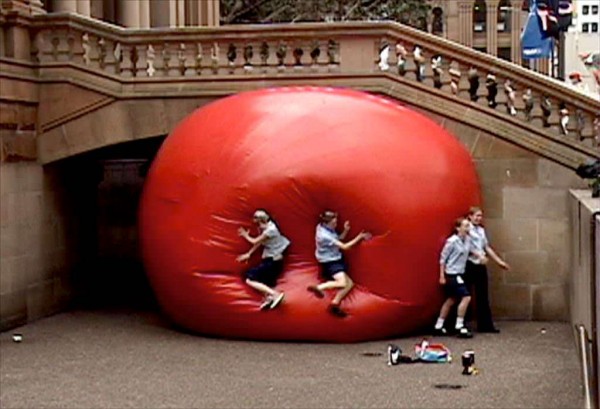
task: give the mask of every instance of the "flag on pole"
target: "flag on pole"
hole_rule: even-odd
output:
[[[552,48],[552,42],[551,37],[545,35],[542,26],[542,20],[538,14],[537,1],[535,0],[530,0],[530,8],[525,27],[521,36],[521,41],[522,55],[524,59],[536,59],[547,58],[551,56]]]

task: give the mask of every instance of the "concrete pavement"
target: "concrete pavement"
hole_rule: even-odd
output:
[[[448,337],[432,339],[442,342],[452,350],[454,360],[453,364],[407,364],[390,367],[386,365],[386,347],[389,342],[399,345],[406,354],[414,354],[414,345],[423,338],[416,337],[352,344],[271,343],[214,339],[182,333],[171,327],[153,311],[101,309],[72,311],[47,318],[0,335],[0,407],[7,408],[517,408],[581,408],[583,404],[581,378],[571,328],[565,323],[499,321],[502,334],[480,334],[469,340]],[[464,349],[474,349],[480,374],[474,376],[463,376],[459,357]],[[23,333],[23,341],[17,344],[11,340],[14,332]],[[450,385],[451,389],[438,389],[435,385]]]

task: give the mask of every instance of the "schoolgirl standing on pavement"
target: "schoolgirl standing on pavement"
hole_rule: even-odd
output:
[[[483,214],[482,210],[478,207],[472,207],[469,211],[468,218],[471,223],[469,233],[474,253],[478,254],[479,257],[471,255],[467,261],[465,275],[466,281],[469,288],[474,287],[475,303],[475,312],[478,332],[496,333],[500,332],[494,325],[489,301],[488,286],[487,256],[491,257],[502,269],[510,269],[509,265],[499,257],[489,244],[484,227],[482,226]]]
[[[263,247],[262,259],[259,265],[248,270],[245,274],[246,284],[263,294],[265,297],[260,307],[261,310],[272,309],[278,306],[282,301],[284,297],[284,293],[274,289],[283,270],[283,256],[290,243],[288,239],[280,233],[279,229],[276,223],[265,210],[259,209],[254,212],[253,218],[253,222],[257,224],[260,232],[258,236],[252,237],[247,229],[240,227],[238,230],[239,235],[248,241],[252,246],[248,252],[237,257],[237,261],[242,262],[247,262],[251,256],[259,247]]]
[[[321,274],[326,281],[316,285],[312,285],[306,288],[319,298],[324,298],[324,290],[337,289],[337,292],[328,308],[329,312],[338,317],[344,317],[348,314],[340,307],[342,300],[346,297],[353,287],[353,282],[347,273],[348,270],[341,251],[347,251],[348,250],[363,240],[367,240],[371,237],[370,233],[363,231],[349,241],[343,242],[350,229],[350,224],[347,220],[344,225],[344,230],[339,235],[336,231],[338,216],[336,212],[328,210],[320,214],[320,221],[316,228],[315,241],[316,239],[316,250],[315,255],[317,260],[320,264]]]
[[[471,297],[464,279],[464,274],[467,260],[472,251],[471,242],[469,235],[470,222],[465,218],[460,218],[455,221],[454,230],[454,234],[447,239],[440,256],[440,262],[439,283],[444,286],[447,297],[441,308],[440,314],[435,325],[435,333],[439,335],[447,335],[447,330],[444,326],[445,320],[452,306],[457,302],[459,303],[457,310],[456,328],[459,337],[468,338],[472,337],[472,333],[464,325],[464,319]]]

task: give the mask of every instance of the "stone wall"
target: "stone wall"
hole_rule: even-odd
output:
[[[68,247],[67,232],[66,228],[68,215],[65,205],[65,191],[56,172],[44,169],[34,162],[21,162],[17,163],[1,163],[0,168],[0,232],[0,297],[1,303],[0,330],[54,313],[66,305],[70,297],[70,292],[68,274],[70,261],[74,256]]]
[[[455,135],[471,153],[479,175],[482,191],[485,222],[492,247],[512,266],[511,271],[503,271],[491,261],[490,272],[490,294],[493,312],[498,319],[569,320],[568,306],[570,250],[570,227],[568,201],[570,188],[584,187],[585,183],[572,171],[475,129],[463,126],[453,121],[437,118],[438,122]]]

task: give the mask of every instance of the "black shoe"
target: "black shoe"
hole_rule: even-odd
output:
[[[473,336],[473,334],[465,327],[459,329],[457,336],[459,338],[472,338]]]
[[[487,328],[479,330],[476,332],[483,333],[500,333],[500,330],[496,328],[492,327],[493,328]]]
[[[341,309],[339,305],[337,305],[331,304],[330,306],[329,304],[328,310],[330,313],[338,317],[343,318],[347,316],[347,313],[343,310]]]
[[[442,327],[443,328],[435,329],[434,327],[433,335],[442,336],[447,336],[448,334],[447,330],[446,329]]]

